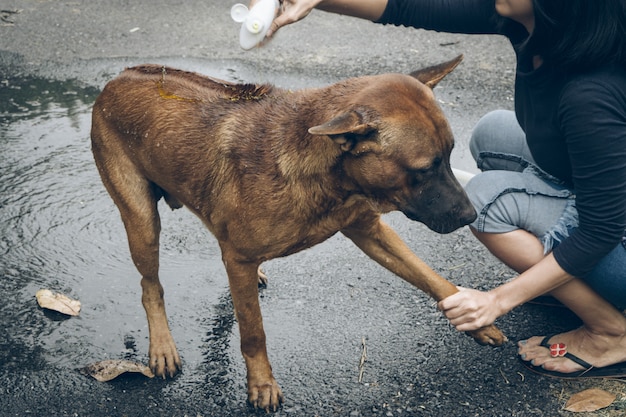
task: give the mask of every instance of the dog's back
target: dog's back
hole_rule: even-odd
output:
[[[311,235],[303,247],[319,242],[336,232],[332,227],[320,227],[319,233],[306,222],[312,219],[320,219],[332,204],[343,202],[344,196],[337,192],[342,180],[325,175],[341,151],[331,142],[315,139],[307,132],[309,112],[297,104],[301,94],[279,89],[269,85],[236,84],[175,69],[146,65],[125,70],[120,76],[108,83],[94,104],[91,136],[94,156],[105,186],[113,196],[135,189],[149,189],[142,204],[147,205],[163,196],[173,209],[185,205],[199,216],[218,238],[233,237],[234,230],[226,231],[228,223],[240,224],[243,235],[247,218],[252,218],[259,233],[240,237],[241,241],[256,247],[265,246],[270,256],[281,255],[301,249],[301,245],[293,246],[294,236]],[[119,196],[118,200],[123,201],[131,198]],[[272,250],[272,243],[279,243],[278,247]],[[277,221],[286,227],[276,228]]]
[[[274,86],[267,84],[262,85],[252,84],[237,84],[212,77],[178,69],[163,66],[146,64],[125,69],[120,75],[106,85],[103,93],[115,88],[115,84],[123,84],[135,88],[140,84],[146,83],[146,88],[153,88],[156,84],[159,95],[164,99],[168,99],[192,102],[212,101],[218,98],[232,101],[247,100],[257,100],[272,92]]]

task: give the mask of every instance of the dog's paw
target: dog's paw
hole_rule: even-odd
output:
[[[150,362],[149,363],[150,368],[157,377],[166,378],[173,378],[178,372],[182,370],[182,362],[175,346],[173,343],[169,344],[162,344],[158,346],[154,346],[151,344],[149,351]]]
[[[474,338],[479,344],[483,345],[500,346],[507,342],[508,338],[494,325],[490,325],[476,330],[467,332],[470,336]]]
[[[284,400],[282,392],[274,377],[270,379],[272,380],[264,384],[249,384],[248,391],[248,403],[256,409],[261,409],[267,412],[277,412]]]

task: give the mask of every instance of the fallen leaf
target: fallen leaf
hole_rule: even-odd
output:
[[[589,412],[596,411],[611,405],[617,396],[601,389],[593,388],[592,389],[588,389],[575,394],[570,398],[566,404],[565,409],[566,411],[575,412]]]
[[[40,307],[56,311],[67,315],[74,316],[80,315],[79,314],[81,307],[80,301],[71,299],[63,294],[57,293],[53,293],[52,291],[45,289],[40,289],[36,294],[36,298]]]
[[[93,378],[101,382],[105,382],[110,381],[125,373],[140,373],[149,378],[155,377],[153,373],[148,366],[139,363],[126,360],[104,360],[90,364],[79,370],[84,374]]]

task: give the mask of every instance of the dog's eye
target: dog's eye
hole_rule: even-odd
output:
[[[419,185],[420,183],[424,182],[430,171],[430,168],[422,168],[418,169],[410,169],[409,172],[408,178],[409,184],[411,187],[415,187]]]
[[[431,169],[431,167],[427,167],[429,168],[423,168],[412,170],[412,173],[415,175],[424,175],[428,173]]]
[[[415,168],[409,169],[409,172],[411,176],[416,177],[423,176],[427,174],[432,171],[432,166],[428,166],[428,167],[419,168]]]
[[[421,167],[415,167],[408,170],[409,174],[409,178],[410,184],[413,187],[417,186],[421,182],[425,181],[427,177],[436,171],[442,162],[442,158],[435,158],[430,165]]]
[[[441,158],[435,158],[430,165],[421,167],[415,167],[409,170],[412,174],[417,175],[424,175],[429,173],[437,169],[441,163]]]

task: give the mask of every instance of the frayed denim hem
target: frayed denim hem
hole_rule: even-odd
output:
[[[565,182],[556,177],[555,177],[533,164],[529,164],[523,171],[525,173],[530,173],[534,175],[547,182],[552,184],[558,188],[567,188]]]
[[[544,255],[550,252],[564,240],[569,236],[573,229],[578,228],[578,213],[575,204],[575,197],[573,196],[568,199],[567,205],[559,221],[549,230],[548,230],[540,240],[544,248]]]

